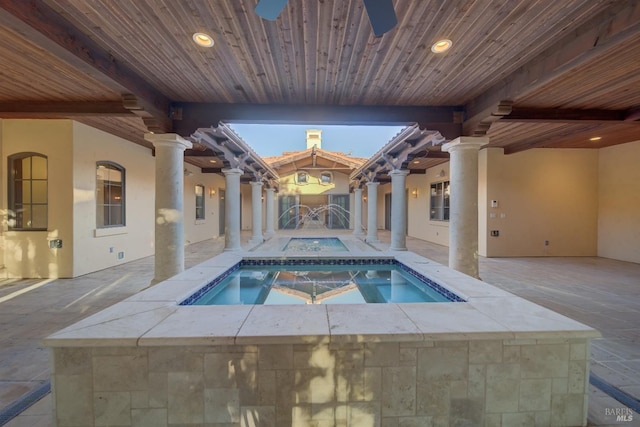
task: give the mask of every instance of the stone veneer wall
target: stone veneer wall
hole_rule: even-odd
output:
[[[519,340],[439,341],[327,344],[291,344],[238,346],[53,348],[53,386],[58,427],[85,426],[226,426],[315,426],[399,427],[484,426],[586,426],[589,339]]]

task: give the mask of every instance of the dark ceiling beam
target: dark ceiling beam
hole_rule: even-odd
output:
[[[492,115],[498,105],[505,100],[517,101],[517,98],[524,96],[554,80],[558,77],[604,53],[639,34],[640,30],[640,1],[619,0],[606,10],[587,21],[580,28],[567,34],[512,74],[507,76],[491,88],[473,99],[465,105],[465,135],[472,135],[474,129],[473,124],[481,122]]]
[[[184,136],[190,136],[196,129],[214,126],[221,122],[232,123],[281,124],[338,125],[390,125],[407,126],[417,123],[421,129],[437,130],[448,140],[454,139],[461,135],[462,127],[461,119],[462,115],[460,107],[417,107],[395,106],[358,106],[294,105],[236,104],[179,103],[173,103],[172,112],[174,133]]]
[[[92,116],[131,117],[132,113],[127,109],[118,101],[76,102],[53,102],[19,101],[12,101],[8,102],[0,102],[0,117],[5,118],[37,118],[45,116],[49,118],[83,117]]]
[[[0,0],[0,24],[8,27],[36,45],[49,52],[120,94],[132,94],[136,101],[129,105],[134,113],[140,113],[151,132],[166,132],[171,130],[171,122],[169,118],[170,100],[160,93],[145,80],[115,58],[105,49],[73,25],[43,1],[7,0]],[[148,118],[153,117],[153,121]]]
[[[475,115],[472,119],[464,121],[463,126],[463,134],[469,136],[485,136],[493,123],[508,115],[512,112],[512,101],[506,100],[502,100],[487,111],[488,115]]]
[[[214,173],[218,174],[222,173],[222,168],[201,168],[201,172],[204,173]]]
[[[186,157],[216,157],[220,155],[215,152],[210,148],[206,148],[203,150],[193,149],[189,149],[185,150],[184,155]]]
[[[509,115],[502,116],[502,121],[525,122],[558,122],[562,123],[581,122],[604,123],[627,121],[628,111],[624,110],[607,110],[591,109],[587,110],[577,109],[548,109],[526,108],[518,108],[514,107]]]

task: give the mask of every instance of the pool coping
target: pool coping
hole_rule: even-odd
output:
[[[42,344],[52,347],[94,347],[177,346],[348,343],[407,341],[498,340],[558,340],[593,338],[601,336],[595,329],[481,281],[408,251],[388,251],[374,252],[350,250],[347,256],[357,258],[393,258],[463,297],[467,302],[364,304],[328,305],[184,306],[177,305],[205,284],[243,259],[275,258],[286,256],[244,251],[225,252],[163,282],[159,283],[45,338]],[[317,258],[344,258],[345,253],[318,252],[293,254],[287,252],[286,257]]]

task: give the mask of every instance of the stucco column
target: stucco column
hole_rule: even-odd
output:
[[[269,238],[275,235],[274,224],[274,202],[275,190],[272,188],[266,188],[265,199],[266,214],[266,218],[265,237]]]
[[[225,176],[226,187],[225,214],[225,251],[241,251],[241,241],[240,234],[241,230],[240,217],[240,178],[244,171],[237,168],[222,169]]]
[[[406,217],[406,177],[410,171],[404,170],[395,169],[388,173],[391,177],[391,191],[392,195],[391,202],[391,235],[390,250],[404,251],[407,250],[406,243],[406,234],[407,228]]]
[[[367,190],[368,204],[367,211],[368,215],[367,222],[367,232],[366,241],[370,243],[374,243],[379,242],[377,234],[377,191],[379,183],[377,182],[366,182]]]
[[[251,243],[262,243],[264,239],[262,232],[262,191],[263,181],[251,181],[252,195],[252,236],[250,240]]]
[[[450,153],[450,216],[449,239],[449,267],[475,278],[479,278],[478,259],[478,156],[479,148],[489,143],[489,137],[460,137],[443,145],[442,150]]]
[[[183,220],[184,206],[184,150],[192,147],[192,143],[176,134],[159,134],[147,133],[144,138],[154,145],[155,153],[155,268],[153,284],[163,281],[183,271],[184,267],[184,225]]]
[[[354,191],[354,224],[353,228],[354,228],[353,234],[359,236],[364,234],[362,227],[362,189],[357,187]]]

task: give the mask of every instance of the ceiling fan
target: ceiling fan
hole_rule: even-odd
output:
[[[393,28],[397,23],[397,17],[394,9],[392,0],[363,0],[372,28],[376,37],[381,36]],[[274,21],[282,11],[288,0],[260,0],[254,10],[257,15],[267,20]]]

